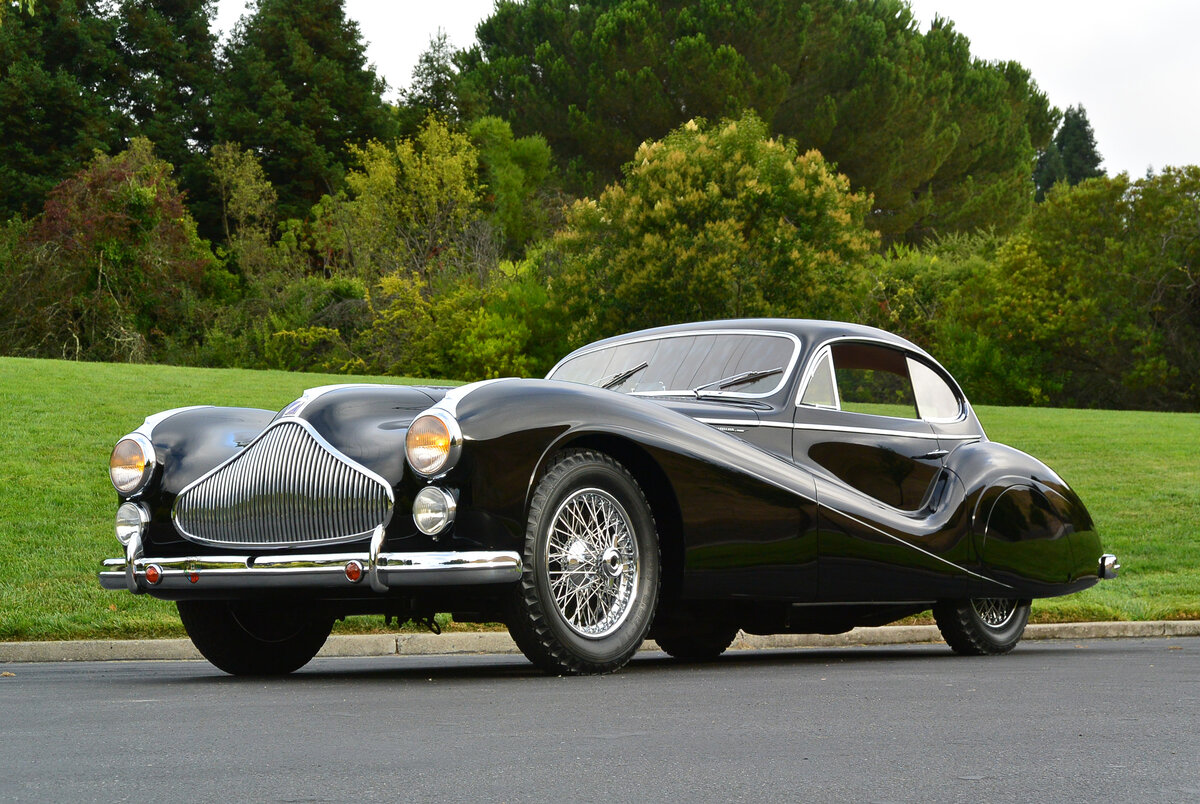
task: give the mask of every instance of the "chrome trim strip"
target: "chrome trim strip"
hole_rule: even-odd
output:
[[[393,383],[343,383],[320,386],[304,390],[301,396],[284,407],[281,412],[281,418],[289,416],[298,416],[309,405],[320,397],[331,392],[344,389],[388,387]]]
[[[447,412],[451,417],[457,417],[457,404],[470,393],[481,388],[491,384],[514,378],[507,377],[505,378],[495,378],[476,382],[453,388],[446,393],[444,397],[421,414],[429,412],[435,409]]]
[[[197,405],[176,408],[156,413],[146,417],[143,423],[134,432],[140,433],[152,439],[154,429],[161,423],[174,415],[188,411],[214,407],[210,405]]]
[[[971,576],[1012,589],[1012,586],[972,571],[920,547],[868,522],[843,511],[837,511],[838,514],[859,525],[874,531],[890,539]]]
[[[216,591],[250,591],[266,589],[322,589],[345,590],[365,587],[346,578],[345,567],[351,561],[374,567],[378,577],[373,577],[369,588],[378,593],[397,587],[513,583],[521,577],[521,560],[518,553],[510,551],[469,551],[457,552],[381,553],[373,562],[370,553],[300,554],[269,556],[229,555],[165,558],[107,559],[98,578],[104,589],[128,589],[133,592],[194,590],[201,595]],[[161,581],[152,585],[145,579],[145,570],[152,563],[161,569]]]
[[[243,449],[182,489],[175,499],[171,514],[172,521],[179,533],[189,540],[197,543],[218,546],[245,547],[249,542],[214,539],[194,534],[183,527],[179,520],[181,503],[185,505],[189,493],[232,464],[245,458],[258,443],[278,429],[287,426],[299,426],[329,457],[378,486],[386,498],[386,509],[383,520],[377,524],[384,527],[390,522],[395,508],[395,495],[390,483],[380,475],[346,456],[319,434],[307,420],[293,417],[285,417],[272,422]],[[374,531],[366,530],[359,533],[345,533],[322,539],[298,540],[284,540],[276,539],[250,543],[273,547],[314,546],[347,542],[361,538]],[[309,466],[299,477],[314,482],[313,467]],[[282,456],[272,455],[265,460],[282,460]]]
[[[560,360],[546,375],[546,379],[553,379],[553,374],[569,359],[575,359],[599,351],[649,341],[666,340],[670,338],[703,336],[708,335],[750,335],[776,337],[791,340],[794,346],[792,353],[777,385],[766,393],[752,394],[728,391],[708,392],[703,395],[707,398],[727,397],[745,399],[757,399],[769,397],[777,393],[789,382],[802,351],[803,343],[799,337],[789,332],[766,330],[719,328],[721,329],[700,329],[643,336],[591,348],[584,347],[583,351],[573,352]],[[634,392],[630,396],[684,396],[692,394],[692,389],[675,389],[670,391]]]
[[[749,422],[733,419],[729,420],[706,418],[698,418],[697,421],[704,424],[715,426],[753,427],[757,426],[784,429],[841,432],[869,435],[900,436],[931,440],[974,441],[983,439],[982,434],[959,435],[913,432],[902,430],[893,430],[835,425],[761,421],[757,422]]]

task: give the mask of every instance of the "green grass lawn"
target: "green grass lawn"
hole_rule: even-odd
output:
[[[99,589],[96,576],[100,559],[121,555],[111,527],[117,501],[104,466],[113,443],[153,412],[190,404],[242,405],[278,409],[309,387],[348,380],[342,376],[0,358],[0,591],[0,641],[112,637],[182,636],[172,603]],[[1117,553],[1124,566],[1120,578],[1078,595],[1035,603],[1035,620],[1200,618],[1200,461],[1194,449],[1200,442],[1200,415],[983,407],[978,412],[990,436],[1043,458],[1077,489],[1094,515],[1108,551]],[[382,618],[356,618],[338,630],[354,631],[382,627]],[[408,382],[393,378],[352,378],[364,382]]]

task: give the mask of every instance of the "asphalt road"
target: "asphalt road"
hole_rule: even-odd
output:
[[[84,800],[697,801],[1200,801],[1200,638],[1025,642],[1006,658],[956,658],[940,645],[737,652],[709,665],[677,665],[660,654],[642,654],[617,676],[546,678],[515,656],[320,658],[292,677],[265,681],[230,678],[202,662],[121,662],[0,665],[0,718],[0,800]]]

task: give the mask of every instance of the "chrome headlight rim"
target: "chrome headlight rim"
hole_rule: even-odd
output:
[[[134,432],[119,439],[110,455],[109,477],[114,489],[124,497],[131,497],[140,493],[147,487],[153,476],[158,463],[154,447],[149,438],[140,432]],[[119,484],[114,474],[115,468],[113,464],[113,460],[122,444],[130,441],[137,446],[141,452],[143,459],[143,467],[140,475],[134,483]]]
[[[114,526],[116,538],[123,545],[128,545],[135,537],[140,539],[150,522],[150,513],[143,505],[132,502],[126,502],[119,506],[115,519]]]
[[[430,409],[418,415],[410,425],[405,440],[405,455],[408,466],[420,477],[428,479],[442,475],[451,470],[457,463],[461,455],[463,440],[462,432],[456,419],[445,411]],[[415,447],[412,442],[413,435],[419,423],[427,419],[438,422],[445,431],[446,449],[437,457],[431,460],[423,459],[418,451],[421,447]]]
[[[418,530],[424,535],[435,536],[446,530],[455,520],[457,509],[457,500],[451,492],[438,486],[425,486],[415,496],[413,502],[413,521]],[[425,514],[420,513],[423,506]]]

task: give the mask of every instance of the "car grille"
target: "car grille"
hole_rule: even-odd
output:
[[[175,501],[173,516],[178,531],[190,541],[216,545],[298,546],[342,542],[361,538],[389,520],[394,502],[391,487],[381,478],[335,450],[301,420],[283,420],[270,427],[239,454],[183,490]]]

